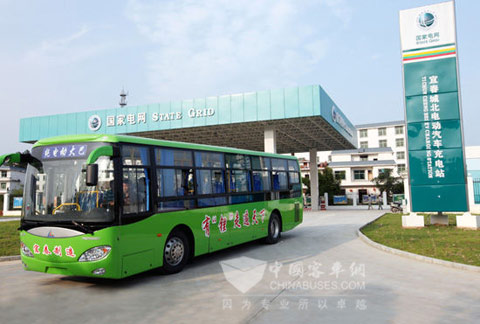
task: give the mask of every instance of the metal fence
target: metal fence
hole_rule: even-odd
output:
[[[475,178],[477,179],[473,179],[474,197],[475,204],[480,204],[480,178]]]

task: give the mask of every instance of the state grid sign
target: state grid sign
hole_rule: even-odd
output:
[[[400,27],[402,54],[407,135],[411,206],[413,212],[427,212],[468,211],[467,201],[464,150],[457,67],[457,57],[454,2],[446,2],[433,5],[400,11]]]

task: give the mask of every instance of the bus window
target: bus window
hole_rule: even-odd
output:
[[[158,169],[157,172],[158,193],[158,197],[172,197],[176,196],[175,183],[175,170],[173,169]]]
[[[288,172],[282,172],[274,171],[272,172],[273,182],[273,190],[288,190],[287,173]]]
[[[253,176],[253,190],[254,192],[263,191],[270,191],[270,176],[268,171],[254,171],[252,172]]]
[[[248,172],[249,171],[239,170],[227,170],[227,177],[228,181],[227,182],[229,186],[229,192],[246,192],[250,191],[250,178]]]
[[[197,195],[205,195],[220,194],[225,193],[224,176],[223,170],[197,170]],[[226,204],[226,197],[209,197],[207,198],[199,198],[198,203],[199,207],[215,206],[222,205]]]
[[[197,170],[197,193],[200,195],[212,194],[212,183],[211,170]]]
[[[268,170],[271,168],[270,163],[270,158],[255,156],[251,156],[252,165],[252,169],[255,170]]]
[[[124,168],[123,173],[123,182],[122,186],[123,198],[123,210],[124,214],[135,213],[139,213],[149,211],[149,188],[150,182],[147,169],[143,168]]]
[[[214,194],[221,193],[225,193],[224,175],[224,171],[222,170],[212,170],[212,184],[213,186],[212,191]]]
[[[102,187],[101,197],[100,202],[100,206],[104,208],[112,208],[114,205],[114,180],[110,180],[109,182]]]
[[[250,171],[246,170],[251,168],[250,157],[245,155],[237,154],[226,154],[227,180],[228,188],[230,193],[236,193],[247,192],[251,191],[251,184]]]
[[[193,162],[192,151],[187,150],[167,149],[163,148],[161,149],[156,149],[155,152],[156,165],[162,166],[185,167],[193,167]]]
[[[299,173],[297,172],[289,172],[289,178],[290,184],[298,184],[299,182]]]
[[[181,170],[177,169],[176,172],[176,184],[177,196],[184,196],[193,195],[194,193],[193,169],[182,169]]]
[[[250,169],[251,167],[250,159],[248,156],[237,154],[227,154],[225,155],[226,163],[226,168],[241,169]]]
[[[289,172],[289,183],[290,197],[300,197],[301,195],[301,191],[300,176],[299,172]]]
[[[223,170],[197,170],[197,193],[200,195],[212,194],[225,193],[224,179]]]
[[[287,160],[283,159],[271,159],[272,166],[272,170],[286,171],[287,169]]]
[[[223,168],[224,166],[224,159],[223,154],[219,153],[197,151],[196,153],[195,151],[195,163],[197,167],[212,168]]]
[[[73,220],[81,222],[111,222],[114,218],[114,195],[113,188],[114,170],[113,161],[106,157],[100,157],[96,162],[98,166],[98,182],[96,186],[86,186],[84,160],[76,159],[65,159],[49,160],[33,165],[29,163],[26,173],[24,218],[36,221],[69,221]]]
[[[157,186],[158,190],[157,195],[158,198],[157,211],[166,211],[182,209],[191,209],[195,207],[195,199],[187,199],[188,196],[194,196],[193,159],[193,151],[187,150],[162,148],[160,149],[155,149],[155,157],[156,165],[170,168],[157,168]]]
[[[194,195],[193,180],[193,169],[169,169],[158,169],[157,171],[158,193],[158,197],[172,197]]]
[[[158,203],[158,211],[168,211],[184,209],[191,209],[195,208],[195,201],[192,199],[176,199],[178,200],[174,200],[160,201]]]
[[[296,160],[288,160],[288,170],[291,171],[295,171],[299,172],[299,166]]]
[[[149,151],[147,147],[135,146],[124,145],[123,147],[122,145],[122,150],[123,164],[126,165],[134,165],[132,166],[139,165],[150,165],[149,160]]]
[[[231,204],[235,204],[252,202],[253,200],[253,196],[251,195],[233,195],[229,197],[229,203]]]
[[[157,178],[158,190],[157,195],[159,199],[157,209],[159,211],[165,211],[183,209],[191,209],[195,207],[195,201],[192,199],[183,199],[194,194],[193,169],[176,169],[166,168],[164,169],[157,169]],[[164,201],[165,199],[169,200]]]
[[[225,197],[211,197],[207,198],[199,198],[198,201],[198,205],[200,208],[202,207],[219,206],[227,204],[227,198]]]

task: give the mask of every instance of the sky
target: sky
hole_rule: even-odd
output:
[[[28,149],[30,145],[18,143],[20,118],[118,107],[120,91],[124,88],[129,92],[128,105],[136,105],[304,85],[320,84],[354,124],[369,123],[404,119],[404,112],[398,15],[399,10],[441,2],[417,0],[281,0],[231,1],[225,0],[89,1],[34,1],[0,0],[0,129],[3,134],[0,144],[0,154]],[[480,145],[480,137],[476,133],[480,112],[476,98],[480,81],[478,56],[480,44],[478,40],[480,0],[456,0],[459,66],[466,145]]]

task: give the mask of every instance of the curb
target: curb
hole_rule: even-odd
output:
[[[3,216],[1,217],[0,218],[0,222],[6,222],[15,221],[19,221],[20,219],[20,217],[15,217]]]
[[[20,255],[16,255],[12,256],[0,256],[0,262],[7,261],[14,261],[19,260],[21,259]]]
[[[480,266],[467,265],[465,264],[443,260],[425,256],[389,247],[373,241],[361,232],[364,227],[372,223],[381,217],[385,215],[384,214],[367,223],[357,230],[357,236],[365,243],[371,246],[388,253],[412,259],[426,263],[435,264],[457,269],[465,270],[480,273]]]

